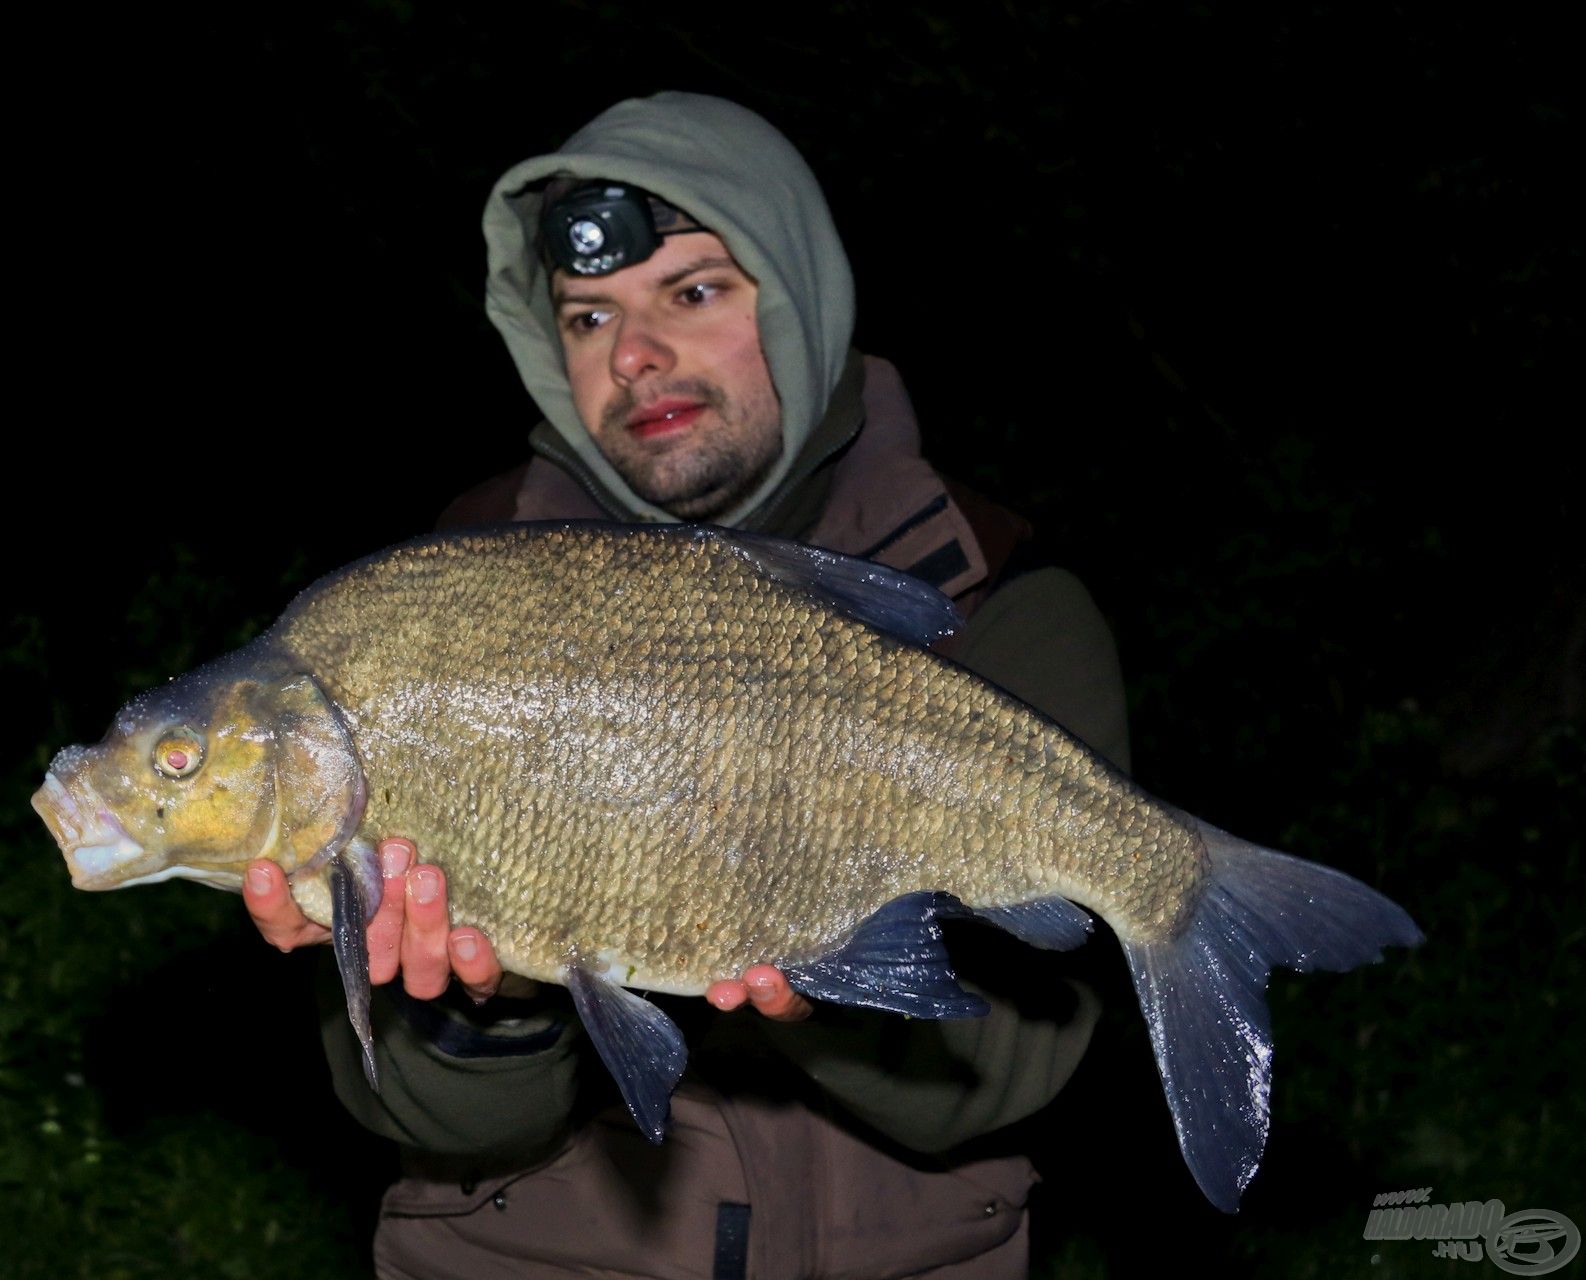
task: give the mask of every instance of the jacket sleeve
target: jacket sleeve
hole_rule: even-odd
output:
[[[492,1001],[490,1015],[481,1018],[447,996],[438,1001],[417,1001],[391,986],[373,990],[371,1008],[379,1092],[372,1091],[363,1077],[360,1048],[348,1021],[335,968],[327,956],[318,971],[321,1030],[337,1096],[363,1126],[402,1145],[437,1154],[487,1157],[504,1167],[527,1167],[546,1162],[566,1145],[571,1132],[582,1032],[571,1012],[549,993],[534,1001]]]
[[[1074,1073],[1100,1017],[1100,1002],[1087,985],[1053,976],[1038,1000],[1009,989],[1004,975],[971,978],[977,967],[962,956],[970,941],[966,935],[953,942],[961,985],[987,998],[992,1010],[986,1017],[930,1022],[863,1010],[821,1008],[810,1023],[766,1023],[761,1033],[845,1110],[900,1145],[924,1154],[943,1154],[968,1141],[1028,1117],[1050,1102]]]
[[[820,1009],[810,1023],[763,1025],[764,1036],[843,1108],[896,1142],[919,1152],[938,1153],[1030,1115],[1055,1097],[1079,1064],[1101,1012],[1091,988],[1061,976],[1061,958],[1041,957],[978,926],[967,926],[948,938],[963,985],[983,995],[993,1007],[986,1018],[927,1022],[858,1010]],[[1042,710],[1122,768],[1128,768],[1129,756],[1123,684],[1110,630],[1077,577],[1051,567],[1025,574],[995,592],[968,623],[955,654],[956,660]]]
[[[1111,632],[1085,587],[1073,573],[1057,568],[1044,568],[1021,575],[994,592],[968,622],[954,656],[963,665],[1008,690],[1051,717],[1121,769],[1130,770],[1126,701],[1119,661]]]

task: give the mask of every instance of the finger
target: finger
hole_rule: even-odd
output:
[[[406,901],[406,873],[417,855],[414,844],[406,839],[394,838],[381,841],[378,850],[382,873],[382,895],[380,903],[367,928],[370,982],[373,986],[392,982],[399,968]]]
[[[804,997],[793,991],[782,972],[770,965],[757,965],[745,971],[744,980],[750,1002],[760,1013],[777,1021],[794,1022],[809,1018],[814,1007]]]
[[[284,873],[276,863],[261,859],[249,862],[244,875],[243,895],[246,908],[266,941],[283,951],[289,951],[298,946],[325,941],[330,937],[329,930],[310,921],[304,916],[291,896]]]
[[[707,990],[706,999],[722,1010],[729,1011],[740,1007],[746,1003],[749,995],[747,986],[741,980],[724,980],[712,984]]]
[[[451,966],[447,948],[449,923],[444,874],[438,866],[420,863],[407,874],[405,916],[400,952],[404,989],[415,998],[430,999],[441,995],[450,980]]]
[[[488,940],[475,928],[464,926],[451,931],[448,940],[451,970],[467,992],[478,1003],[497,993],[502,981],[502,969]]]

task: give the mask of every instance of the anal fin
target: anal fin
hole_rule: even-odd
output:
[[[687,1051],[682,1032],[672,1020],[653,1003],[574,962],[566,970],[566,982],[582,1022],[603,1062],[615,1079],[624,1100],[643,1133],[653,1144],[663,1141],[670,1110],[670,1096],[687,1063]]]
[[[926,891],[907,894],[891,900],[860,924],[852,938],[838,950],[807,963],[781,965],[791,987],[804,995],[833,1003],[863,1006],[928,1019],[984,1017],[990,1006],[981,998],[962,989],[950,965],[939,922],[940,918],[965,917],[973,914],[950,894]]]
[[[1093,928],[1093,922],[1089,914],[1063,897],[1056,895],[1002,907],[979,907],[971,908],[975,917],[1004,930],[1027,944],[1048,950],[1068,950],[1077,948],[1086,942]]]

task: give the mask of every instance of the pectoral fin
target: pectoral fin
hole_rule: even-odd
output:
[[[858,1005],[924,1018],[936,1019],[984,1016],[990,1009],[985,1001],[961,988],[950,965],[939,923],[940,918],[966,917],[972,914],[955,898],[945,893],[917,892],[894,898],[865,920],[844,947],[808,963],[780,965],[793,989],[814,998],[840,1004]]]
[[[567,985],[584,1026],[640,1128],[652,1143],[662,1142],[670,1110],[670,1096],[687,1063],[687,1051],[682,1032],[663,1011],[649,1001],[576,963],[565,969]]]
[[[365,1076],[371,1088],[377,1092],[379,1087],[374,1057],[370,1013],[370,989],[366,926],[369,918],[378,905],[381,883],[372,848],[357,841],[328,864],[327,873],[332,903],[332,944],[346,999],[348,1016],[361,1045]]]

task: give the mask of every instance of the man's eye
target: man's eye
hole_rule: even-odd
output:
[[[609,313],[602,311],[588,311],[569,314],[564,320],[564,324],[567,329],[575,333],[582,333],[595,331],[604,325],[609,318]]]
[[[723,286],[712,283],[698,283],[687,286],[679,292],[678,299],[688,306],[700,306],[710,301],[716,296],[723,291]]]

